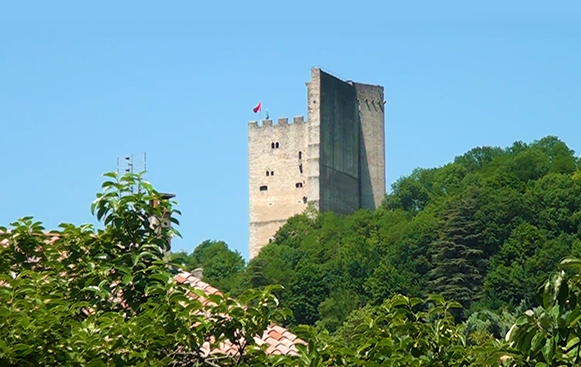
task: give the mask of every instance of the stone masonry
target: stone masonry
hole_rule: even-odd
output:
[[[256,256],[262,247],[269,243],[278,229],[292,216],[302,213],[309,202],[319,211],[331,211],[341,214],[349,214],[360,208],[374,209],[380,205],[385,195],[384,87],[340,80],[316,67],[311,72],[311,81],[307,83],[308,95],[308,121],[296,116],[290,124],[287,118],[282,118],[275,124],[270,120],[264,120],[260,127],[257,122],[249,122],[249,187],[250,209],[250,258]]]

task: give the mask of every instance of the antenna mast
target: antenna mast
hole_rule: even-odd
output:
[[[145,175],[147,172],[147,157],[145,152],[141,153],[128,155],[127,156],[117,157],[117,173],[120,177],[126,174],[132,174],[136,173]],[[139,192],[141,188],[137,187],[137,192]],[[134,189],[132,186],[131,192],[133,193]]]

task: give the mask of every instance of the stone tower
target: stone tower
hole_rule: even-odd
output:
[[[374,209],[380,205],[385,195],[384,91],[382,86],[364,84],[341,80],[317,68],[312,68],[311,81],[307,83],[308,95],[308,121],[296,116],[290,124],[287,118],[282,118],[274,125],[271,120],[264,120],[261,127],[255,122],[249,122],[249,187],[250,209],[250,258],[256,256],[262,247],[269,243],[276,232],[291,216],[301,213],[310,202],[320,211],[332,211],[338,214],[349,214],[360,208]]]

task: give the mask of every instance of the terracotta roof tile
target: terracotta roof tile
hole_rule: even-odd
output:
[[[280,351],[278,351],[274,345],[269,346],[266,350],[266,353],[269,354],[281,354]]]
[[[256,336],[254,339],[258,345],[267,345],[266,354],[277,354],[294,355],[298,354],[297,344],[306,344],[305,342],[286,329],[278,325],[273,324],[267,327],[262,336]],[[223,295],[220,291],[191,274],[186,272],[181,272],[176,277],[176,281],[189,284],[198,289],[202,290],[207,294],[216,294]],[[211,351],[227,354],[231,354],[236,353],[236,348],[229,341],[225,341],[216,351]],[[199,300],[203,303],[206,300]]]
[[[287,331],[287,330],[277,325],[273,325],[272,328],[279,333],[282,334]]]
[[[265,333],[276,340],[280,340],[282,338],[282,334],[273,329]]]
[[[291,347],[283,345],[284,344],[279,344],[276,346],[276,350],[279,351],[280,351],[280,353],[285,355],[290,353],[292,349],[291,348]]]
[[[175,280],[179,283],[184,283],[187,278],[182,275],[183,274],[177,274],[179,275],[175,276]]]
[[[269,325],[262,336],[255,336],[254,339],[258,345],[267,345],[266,354],[282,354],[295,355],[299,352],[295,345],[306,343],[286,329],[278,325]],[[180,271],[174,278],[177,283],[190,285],[194,288],[199,289],[209,295],[215,294],[222,295],[221,291],[204,282],[189,272]],[[228,355],[232,355],[237,353],[236,347],[228,341],[222,342],[217,350],[209,351],[209,343],[205,343],[202,349],[207,353],[219,352]],[[48,244],[54,243],[59,238],[58,234],[46,232],[49,238],[44,242]],[[188,296],[194,299],[199,297],[190,292]],[[0,245],[6,245],[9,240],[1,240]],[[204,299],[199,300],[205,305],[209,302]]]
[[[283,337],[279,339],[279,344],[286,345],[284,346],[290,347],[294,345],[294,341],[287,338]]]
[[[286,340],[288,340],[292,342],[297,339],[297,336],[293,334],[288,331],[287,331],[281,336]]]

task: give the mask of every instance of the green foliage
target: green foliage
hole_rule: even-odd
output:
[[[474,365],[485,366],[497,357],[501,350],[493,345],[474,347],[467,343],[464,324],[456,324],[451,310],[462,307],[458,302],[447,302],[440,296],[433,296],[426,300],[397,295],[385,301],[381,306],[372,308],[368,307],[353,314],[339,331],[337,336],[333,337],[324,332],[320,333],[310,327],[303,327],[299,329],[311,343],[302,350],[301,361],[303,365],[314,366],[460,366]]]
[[[518,365],[555,366],[578,366],[581,362],[581,301],[579,297],[581,290],[581,272],[581,260],[574,258],[567,258],[561,262],[558,271],[550,274],[538,287],[536,296],[540,306],[527,311],[518,318],[505,338],[510,344],[508,350]]]
[[[119,177],[110,173],[91,209],[105,229],[63,224],[52,235],[31,218],[22,218],[0,232],[0,365],[127,366],[384,366],[571,366],[580,364],[581,342],[581,260],[564,256],[581,256],[581,170],[572,150],[553,136],[528,144],[518,142],[505,149],[485,147],[474,149],[441,168],[416,170],[396,183],[381,208],[374,211],[362,210],[348,216],[312,212],[293,217],[277,233],[274,240],[245,266],[243,259],[220,241],[205,241],[191,253],[168,254],[171,236],[180,234],[173,228],[153,225],[151,219],[170,212],[176,225],[179,212],[136,174]],[[307,341],[297,356],[269,356],[253,339],[274,322],[284,322]],[[207,305],[186,295],[205,295],[173,280],[178,267],[190,270],[201,267],[208,283],[237,295],[237,300],[224,296],[209,296]],[[214,346],[227,339],[238,352],[232,357],[205,354],[204,342]],[[149,206],[150,200],[159,200],[160,206]]]
[[[242,289],[280,283],[286,288],[278,294],[282,304],[292,309],[294,316],[289,326],[305,323],[324,327],[331,332],[338,329],[351,312],[366,305],[379,305],[396,294],[425,298],[436,292],[461,303],[465,308],[455,316],[465,319],[473,312],[488,310],[511,313],[524,301],[528,308],[535,305],[535,286],[566,254],[581,254],[581,175],[574,152],[558,139],[550,136],[529,144],[518,142],[507,148],[483,147],[473,149],[443,167],[431,169],[416,169],[412,174],[397,181],[381,207],[374,211],[361,210],[351,215],[341,216],[330,213],[311,213],[294,216],[276,234],[273,243],[265,246],[259,255],[250,261],[243,276]]]
[[[478,300],[486,269],[486,257],[482,249],[481,232],[473,218],[477,207],[478,199],[478,192],[467,192],[467,195],[450,203],[444,217],[445,221],[440,231],[440,238],[432,244],[432,268],[429,273],[430,279],[429,284],[432,291],[449,299],[457,300],[465,307],[469,307],[471,303]]]
[[[0,366],[179,366],[208,365],[219,359],[222,366],[251,360],[259,365],[270,363],[260,346],[255,345],[253,336],[261,334],[270,323],[288,315],[284,309],[279,308],[272,289],[245,292],[238,301],[213,295],[207,305],[186,296],[191,292],[204,297],[200,291],[176,283],[166,254],[170,249],[170,238],[178,233],[174,228],[156,225],[150,219],[171,213],[176,224],[178,211],[146,182],[137,175],[127,175],[119,178],[114,174],[107,174],[108,179],[90,208],[104,224],[104,229],[96,229],[89,225],[77,227],[71,224],[62,224],[59,231],[47,233],[40,223],[30,218],[23,218],[0,230]],[[239,352],[232,358],[223,359],[218,355],[207,356],[202,347],[206,342],[213,348],[226,339],[230,340]],[[156,207],[149,205],[150,200],[159,200],[160,205]],[[133,187],[141,187],[140,191],[133,194]]]
[[[222,241],[205,241],[196,247],[192,253],[178,252],[171,255],[173,262],[181,264],[181,268],[187,271],[192,271],[199,268],[203,270],[203,280],[209,283],[224,292],[228,292],[237,291],[242,280],[242,276],[246,263],[238,251],[231,251],[226,243]]]

